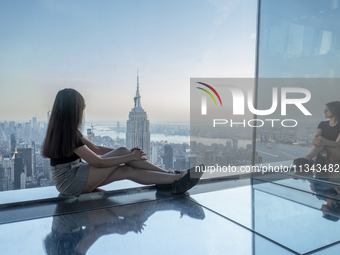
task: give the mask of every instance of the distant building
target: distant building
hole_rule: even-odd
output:
[[[26,177],[32,177],[33,170],[32,154],[32,148],[26,148],[24,149],[17,149],[18,153],[23,155],[22,156],[23,160],[26,167],[26,173],[25,171]]]
[[[204,151],[204,161],[203,161],[206,166],[212,166],[216,164],[214,159],[214,155],[213,150],[208,149]]]
[[[117,121],[117,132],[120,132],[120,123],[121,122]]]
[[[173,150],[171,146],[172,145],[166,144],[164,147],[164,152],[163,163],[165,166],[165,170],[172,169],[173,167]]]
[[[5,169],[8,176],[10,177],[11,181],[14,181],[14,159],[8,158],[4,158],[2,162],[2,165]]]
[[[226,147],[227,149],[231,149],[232,148],[231,141],[226,141]]]
[[[6,168],[2,165],[0,165],[0,191],[12,190],[12,182],[10,178],[6,172]]]
[[[93,142],[92,135],[92,130],[93,129],[89,128],[87,130],[87,139],[88,139]]]
[[[158,146],[152,146],[151,149],[151,163],[156,164],[157,164],[158,158]]]
[[[30,122],[26,122],[25,125],[24,132],[24,136],[27,138],[31,138],[32,133],[31,124],[31,120]]]
[[[232,140],[233,144],[233,150],[236,150],[234,151],[238,150],[238,139],[237,138],[233,138]]]
[[[35,117],[32,118],[33,122],[33,130],[39,129],[38,128],[37,118]]]
[[[46,158],[44,158],[43,160],[42,158],[43,166],[43,171],[44,175],[47,179],[52,180],[52,175],[50,163],[50,159]]]
[[[8,190],[4,187],[5,185],[5,169],[0,163],[0,191]]]
[[[14,158],[14,189],[21,189],[21,174],[25,172],[25,167],[23,159],[23,155],[19,153],[15,153]]]
[[[26,187],[26,176],[24,172],[22,174],[21,172],[20,179],[20,189],[25,189]]]
[[[10,135],[11,139],[11,154],[14,154],[15,152],[16,147],[17,149],[17,135],[18,134],[14,133]]]
[[[129,149],[133,148],[138,146],[140,148],[146,153],[146,157],[150,157],[150,139],[149,122],[147,118],[147,114],[144,110],[141,105],[141,97],[139,91],[139,78],[137,73],[137,86],[136,95],[134,98],[134,108],[130,111],[129,116],[129,120],[127,121],[126,144]]]
[[[193,167],[197,166],[197,156],[195,155],[190,155],[190,168]]]
[[[36,153],[35,155],[36,149],[36,145],[35,141],[32,141],[31,147],[32,149],[32,176],[34,176],[36,172]]]
[[[187,168],[186,160],[185,156],[181,155],[182,156],[177,157],[175,164],[176,171],[177,170],[183,170]]]

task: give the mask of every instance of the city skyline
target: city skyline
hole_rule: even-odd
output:
[[[54,186],[50,163],[50,159],[44,158],[41,152],[41,147],[47,127],[46,122],[42,127],[34,116],[30,121],[23,124],[13,121],[0,122],[0,191],[4,191],[39,187]],[[139,91],[137,86],[134,109],[130,114],[127,127],[121,127],[118,121],[116,126],[109,127],[110,132],[105,132],[102,125],[98,127],[99,134],[95,134],[87,132],[87,137],[97,144],[107,147],[116,149],[126,145],[126,141],[132,143],[131,147],[139,146],[147,154],[149,159],[155,164],[163,167],[163,146],[171,144],[175,149],[175,153],[172,160],[178,163],[174,167],[181,169],[188,165],[189,152],[186,150],[189,146],[187,139],[189,132],[189,128],[178,125],[156,125],[152,128],[155,134],[160,134],[168,140],[160,139],[150,142],[149,122],[146,118],[146,112],[142,109],[141,104]],[[129,130],[133,132],[126,132],[126,138],[118,136]],[[142,128],[148,128],[141,132],[141,137],[138,131]],[[184,136],[179,142],[177,136]],[[112,136],[112,132],[117,134]],[[152,147],[152,154],[150,148],[150,147]],[[105,134],[102,134],[103,130]]]
[[[9,120],[20,121],[35,117],[39,120],[45,120],[47,111],[52,108],[53,101],[58,91],[66,87],[71,87],[79,91],[86,100],[85,116],[87,120],[124,120],[126,115],[132,109],[135,89],[135,75],[138,67],[145,111],[149,112],[149,121],[184,121],[189,119],[190,77],[253,77],[255,62],[256,0],[226,1],[188,1],[184,3],[177,1],[155,3],[151,1],[144,2],[134,1],[115,3],[111,1],[52,1],[4,1],[0,3],[0,30],[2,37],[0,44],[0,55],[1,108],[0,121]]]

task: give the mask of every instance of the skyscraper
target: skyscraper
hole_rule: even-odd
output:
[[[33,130],[37,129],[38,123],[37,122],[37,118],[35,117],[32,118],[33,126]]]
[[[147,114],[144,110],[141,105],[141,97],[139,91],[139,78],[137,72],[137,86],[136,95],[134,98],[134,109],[133,107],[129,114],[129,119],[127,123],[126,144],[128,148],[132,148],[137,146],[143,150],[147,157],[150,156],[150,141],[149,122],[147,119]]]
[[[6,178],[5,173],[5,169],[0,163],[0,191],[7,190],[5,186],[5,176]]]
[[[152,146],[151,149],[151,158],[148,159],[152,162],[150,163],[157,164],[158,156],[158,147],[156,146]]]
[[[35,141],[32,141],[31,147],[32,149],[32,178],[35,175],[36,171],[36,155],[35,153],[36,149],[36,145]]]
[[[18,149],[17,150],[18,154],[22,154],[22,158],[24,163],[26,166],[26,173],[25,171],[26,177],[32,177],[33,172],[32,165],[33,167],[32,156],[32,148],[20,148]]]
[[[186,160],[185,156],[181,155],[179,156],[178,156],[176,160],[175,165],[176,170],[183,170],[187,168]]]
[[[23,154],[19,153],[15,153],[14,158],[15,156],[14,167],[14,189],[21,189],[21,183],[22,177],[21,179],[21,174],[25,172],[25,167],[23,159]]]
[[[165,170],[172,169],[173,167],[173,150],[171,146],[172,145],[166,144],[164,147],[164,156],[163,161],[165,166]]]
[[[14,154],[15,150],[17,147],[17,134],[15,133],[13,133],[10,135],[11,139],[11,154]]]

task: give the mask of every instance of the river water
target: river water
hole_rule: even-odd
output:
[[[256,150],[258,155],[262,157],[262,162],[274,162],[290,160],[307,155],[310,150],[310,147],[305,147],[297,145],[284,144],[260,143],[256,143]],[[117,132],[112,130],[113,124],[102,123],[98,125],[93,127],[93,131],[95,135],[106,136],[116,139],[117,137],[125,139],[127,134],[124,132]],[[190,136],[184,136],[157,134],[151,134],[151,141],[158,142],[162,141],[166,141],[169,143],[190,143]],[[206,145],[210,145],[214,143],[226,145],[226,141],[231,141],[231,139],[206,138],[198,137],[191,137],[191,141],[195,141],[198,143],[202,143]],[[252,140],[244,140],[240,139],[238,142],[238,147],[241,148],[241,147],[246,148],[248,144],[252,144]],[[84,128],[83,134],[86,135],[86,129],[91,128],[91,124],[86,124]]]

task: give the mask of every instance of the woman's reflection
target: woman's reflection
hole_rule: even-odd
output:
[[[158,211],[174,210],[179,211],[181,216],[186,215],[192,218],[203,220],[206,217],[201,206],[191,201],[184,197],[174,197],[173,199],[159,200],[137,204],[115,207],[101,210],[62,215],[53,217],[52,230],[50,234],[44,239],[45,250],[48,255],[66,255],[70,254],[75,255],[85,254],[92,245],[102,236],[112,234],[119,234],[123,235],[129,232],[141,233],[145,226],[145,223],[149,217]],[[57,212],[60,211],[62,206],[58,205]]]
[[[321,181],[315,181],[309,180],[311,190],[315,193],[316,197],[320,200],[326,201],[326,204],[323,204],[321,208],[323,215],[324,218],[335,222],[339,220],[340,218],[340,201],[339,186],[334,184],[319,182]]]

